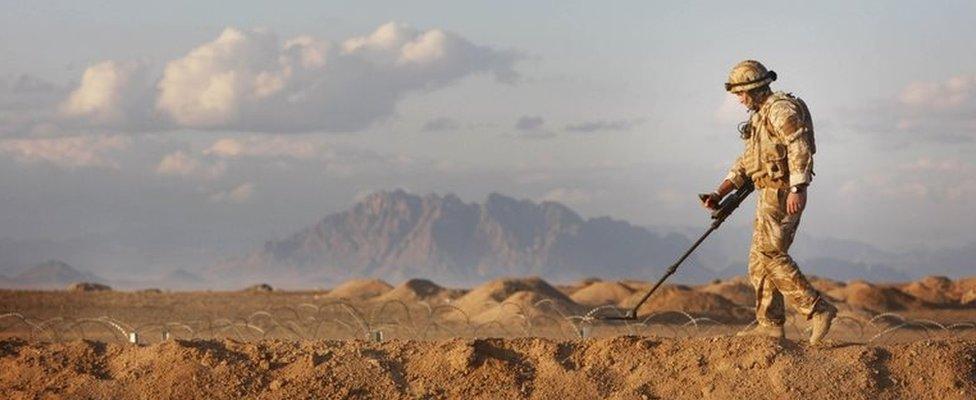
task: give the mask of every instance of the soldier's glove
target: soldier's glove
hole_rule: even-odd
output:
[[[722,197],[718,193],[714,191],[710,193],[702,193],[698,195],[701,201],[703,206],[711,210],[716,210],[721,202]]]

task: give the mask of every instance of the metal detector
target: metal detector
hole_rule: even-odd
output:
[[[742,186],[720,203],[718,207],[712,211],[711,216],[712,222],[710,226],[678,260],[667,269],[665,275],[660,278],[656,283],[640,300],[636,305],[623,316],[603,316],[597,317],[597,319],[611,321],[615,320],[622,321],[636,320],[638,310],[648,299],[663,283],[668,278],[675,273],[678,267],[686,258],[690,256],[699,245],[714,231],[722,224],[725,220],[741,203],[750,193],[754,191],[754,185],[751,180],[747,180]],[[703,201],[709,194],[699,194],[699,198]]]

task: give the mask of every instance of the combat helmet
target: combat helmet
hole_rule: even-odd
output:
[[[769,70],[759,62],[754,60],[745,60],[735,65],[730,72],[728,80],[725,84],[725,88],[728,92],[737,93],[749,90],[767,85],[776,80],[778,75],[773,71]]]

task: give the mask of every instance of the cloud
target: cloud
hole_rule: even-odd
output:
[[[914,82],[904,88],[898,98],[900,113],[895,121],[895,128],[904,131],[926,133],[925,137],[945,142],[968,142],[976,138],[976,74],[970,75],[959,75],[940,82]]]
[[[435,132],[456,130],[460,128],[460,124],[454,119],[446,117],[440,117],[428,121],[422,126],[421,130],[425,132]]]
[[[247,182],[225,191],[219,191],[214,193],[209,196],[208,201],[215,203],[226,203],[239,204],[247,202],[253,195],[255,190],[255,183]]]
[[[517,131],[515,135],[504,134],[501,136],[514,137],[524,139],[549,139],[555,137],[555,133],[550,130],[544,128],[545,122],[543,118],[539,116],[522,116],[515,122],[514,127]]]
[[[913,161],[874,171],[864,171],[855,178],[850,179],[841,185],[839,190],[842,195],[861,200],[866,199],[870,201],[879,197],[897,200],[911,200],[939,204],[963,200],[976,196],[976,165],[969,161],[956,158],[935,159],[928,157],[922,157]]]
[[[117,100],[138,95],[138,69],[110,61],[91,67],[65,106],[66,114],[85,116],[91,125],[134,118],[151,118],[150,124],[161,124],[169,129],[231,130],[272,133],[322,131],[357,131],[393,114],[396,104],[407,93],[439,89],[470,75],[486,73],[503,82],[512,82],[518,77],[512,66],[520,56],[510,51],[502,51],[473,43],[454,33],[437,29],[423,31],[391,21],[368,35],[350,38],[338,44],[310,36],[300,36],[282,41],[271,31],[227,28],[215,39],[166,64],[155,88],[152,110],[125,110],[118,106],[128,103]]]
[[[0,77],[0,137],[27,136],[34,134],[45,134],[57,128],[50,122],[56,119],[56,112],[57,104],[68,94],[68,89],[43,80],[31,75],[24,74],[14,77]]]
[[[25,162],[43,162],[71,169],[89,167],[118,168],[118,162],[114,157],[120,152],[130,148],[131,140],[127,137],[116,135],[99,135],[97,136],[83,136],[46,138],[0,139],[0,153],[8,154],[18,161]]]
[[[12,78],[0,78],[0,89],[4,93],[12,93],[20,95],[27,95],[39,93],[63,92],[62,88],[52,83],[28,74],[22,74]]]
[[[544,119],[539,116],[522,116],[515,122],[515,129],[522,131],[538,130],[542,128],[544,124]]]
[[[976,74],[970,75],[959,75],[940,82],[923,81],[910,83],[901,92],[898,99],[904,105],[926,109],[949,109],[966,106],[972,106],[976,91]]]
[[[411,157],[404,154],[382,154],[356,146],[330,143],[328,136],[314,135],[271,135],[258,134],[218,138],[208,145],[191,150],[177,150],[165,155],[155,168],[156,174],[182,177],[199,180],[216,180],[222,178],[232,178],[257,171],[304,171],[311,174],[345,178],[356,176],[387,176],[392,171],[404,172],[412,168],[429,168],[439,166],[438,161]]]
[[[898,96],[884,103],[847,110],[848,120],[852,121],[853,129],[870,134],[883,136],[885,144],[894,143],[904,145],[914,142],[923,141],[947,144],[972,143],[976,138],[976,74],[963,74],[940,81],[921,81],[909,83],[900,92]]]
[[[216,140],[211,146],[202,152],[206,155],[211,155],[222,158],[241,158],[246,157],[277,158],[312,159],[322,156],[328,149],[322,141],[313,138],[301,137],[281,137],[262,135],[261,136],[239,137],[227,137]]]
[[[921,157],[911,162],[900,165],[899,169],[909,172],[922,173],[944,173],[953,174],[956,176],[971,176],[976,174],[976,165],[955,158],[941,159],[933,159],[929,157]]]
[[[84,73],[80,84],[59,107],[60,114],[65,118],[82,120],[86,125],[101,127],[124,127],[148,123],[148,111],[145,107],[150,103],[151,93],[147,86],[148,80],[146,66],[137,62],[104,61],[87,68]]]
[[[219,161],[208,161],[188,153],[182,150],[178,150],[164,156],[155,169],[156,173],[165,176],[175,176],[203,180],[212,180],[217,179],[224,175],[227,169],[226,163]]]
[[[601,131],[625,131],[630,130],[644,123],[644,119],[634,119],[630,120],[624,119],[619,120],[601,120],[587,121],[576,124],[571,124],[566,126],[565,129],[567,132],[590,133]]]
[[[98,62],[86,69],[77,85],[68,90],[30,80],[0,81],[0,135],[107,130],[139,132],[185,129],[273,133],[358,131],[393,115],[398,102],[409,93],[431,91],[448,86],[466,77],[487,73],[502,83],[514,83],[519,77],[513,66],[522,56],[516,52],[475,44],[455,33],[439,29],[421,30],[391,21],[365,36],[353,37],[338,43],[306,35],[281,40],[270,30],[226,28],[213,40],[199,45],[181,57],[165,62],[161,76],[149,76],[154,68],[146,63],[109,60]],[[43,91],[60,94],[54,100],[46,98],[33,104],[30,118],[7,112],[13,89]]]

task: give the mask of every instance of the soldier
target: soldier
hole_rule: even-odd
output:
[[[816,151],[811,116],[804,102],[790,94],[772,91],[768,85],[777,78],[775,71],[769,71],[759,62],[747,59],[734,67],[725,86],[727,91],[733,93],[750,112],[750,119],[740,130],[745,143],[745,151],[734,163],[728,175],[715,192],[704,198],[703,206],[714,209],[725,195],[749,180],[755,184],[758,201],[753,237],[749,254],[748,273],[756,293],[756,327],[739,333],[739,336],[755,335],[783,338],[785,321],[784,296],[794,308],[812,322],[811,344],[817,345],[829,330],[837,309],[819,294],[804,276],[788,253],[807,200],[807,188],[813,176],[813,155]]]

